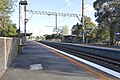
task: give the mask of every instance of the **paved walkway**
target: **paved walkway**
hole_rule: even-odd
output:
[[[85,71],[77,67],[71,63],[50,51],[41,45],[36,43],[37,42],[32,41],[28,41],[26,46],[25,46],[22,54],[17,56],[17,57],[13,62],[6,72],[0,80],[99,80],[93,76]],[[41,64],[43,68],[44,69],[38,70],[32,70],[30,69],[30,65],[34,65],[32,64]]]

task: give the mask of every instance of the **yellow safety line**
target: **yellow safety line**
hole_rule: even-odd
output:
[[[99,72],[93,68],[82,63],[80,63],[80,62],[73,59],[58,52],[47,47],[43,45],[41,45],[45,48],[46,48],[57,55],[65,59],[74,65],[75,65],[80,68],[86,71],[87,72],[100,80],[117,80],[117,79],[108,75],[104,73],[99,71]]]
[[[88,66],[73,59],[62,54],[61,54],[58,52],[46,47],[47,46],[43,46],[52,52],[65,59],[66,59],[71,63],[82,69],[91,74],[100,80],[117,80],[114,78],[109,76],[104,74],[105,73],[101,73],[91,67]]]

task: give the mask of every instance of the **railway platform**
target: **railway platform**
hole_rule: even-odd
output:
[[[1,78],[0,80],[117,80],[117,78],[111,76],[95,69],[91,67],[79,62],[74,60],[74,59],[68,57],[46,47],[37,42],[33,41],[29,41],[25,47],[24,48],[21,54],[17,56],[15,60],[13,62],[9,67],[5,73]]]

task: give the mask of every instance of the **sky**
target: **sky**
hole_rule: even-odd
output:
[[[82,11],[82,0],[27,0],[28,4],[27,6],[27,10],[45,11],[53,12],[68,13],[82,14],[81,9]],[[27,19],[29,19],[30,17],[30,19],[27,23],[27,24],[26,28],[27,32],[33,33],[33,36],[40,36],[46,34],[50,34],[54,33],[53,30],[54,27],[45,27],[48,26],[55,26],[55,16],[42,15],[38,15],[32,14],[27,12]],[[71,30],[72,26],[76,24],[76,23],[80,23],[78,19],[77,18],[77,17],[68,17],[58,16],[57,23],[58,21],[58,27],[61,28],[61,26],[67,25],[69,29],[69,34],[71,34]],[[96,23],[95,20],[95,19],[94,15],[95,11],[93,7],[93,2],[96,0],[85,0],[85,15],[91,18],[94,23]],[[18,14],[19,12],[18,8],[19,10],[18,6],[19,0],[18,1],[16,4],[17,6],[13,9],[16,11],[12,14],[11,18],[14,24],[15,23],[17,25],[17,29],[19,27],[18,25],[19,19]],[[24,31],[24,22],[23,18],[24,20],[24,16],[23,12],[24,8],[22,5],[21,10],[21,29],[23,33]],[[81,16],[79,17],[80,19],[81,17]]]

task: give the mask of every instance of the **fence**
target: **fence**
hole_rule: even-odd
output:
[[[18,53],[18,45],[19,43],[18,38],[12,38],[4,37],[0,37],[0,77],[2,75],[7,68],[11,63],[15,57]]]

